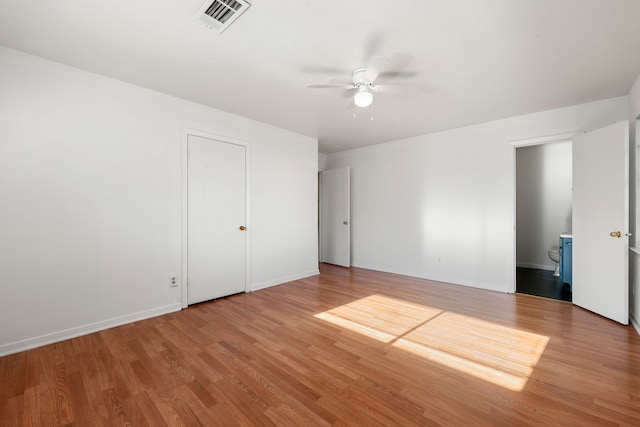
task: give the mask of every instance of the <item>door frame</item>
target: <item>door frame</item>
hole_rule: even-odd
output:
[[[516,159],[517,148],[536,145],[569,141],[572,141],[577,134],[584,133],[576,131],[562,134],[558,134],[541,137],[508,141],[512,146],[512,181],[513,185],[512,206],[512,248],[509,272],[509,285],[507,293],[516,293],[517,245],[517,213],[517,172],[516,168],[517,164]]]
[[[181,251],[182,255],[181,278],[181,299],[182,309],[187,308],[188,304],[188,202],[188,140],[189,136],[195,136],[231,144],[242,146],[245,148],[245,218],[244,222],[246,227],[245,248],[245,292],[252,292],[250,270],[251,272],[251,252],[250,248],[251,244],[250,203],[250,146],[249,142],[230,137],[222,136],[191,129],[183,128],[181,148],[182,154],[182,229],[182,243]]]

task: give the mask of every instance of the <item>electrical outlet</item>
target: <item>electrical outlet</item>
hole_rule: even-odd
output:
[[[436,262],[439,263],[441,262],[441,258],[439,254],[436,258]]]
[[[175,275],[170,275],[170,287],[177,287],[177,276]]]

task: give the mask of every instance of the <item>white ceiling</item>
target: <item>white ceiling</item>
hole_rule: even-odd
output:
[[[640,70],[640,0],[283,0],[250,0],[252,6],[223,35],[192,20],[203,0],[0,0],[0,43],[5,46],[318,138],[323,154],[524,114],[627,94]],[[339,90],[306,89],[306,84],[328,82],[334,78],[349,79],[353,69],[365,66],[372,55],[390,56],[399,52],[413,57],[402,75],[379,82],[419,86],[421,91],[408,95],[377,94],[372,108],[348,110],[349,99]]]

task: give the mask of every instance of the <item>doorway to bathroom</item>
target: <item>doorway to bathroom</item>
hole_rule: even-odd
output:
[[[562,253],[561,235],[567,258],[571,252],[570,241],[572,226],[572,141],[567,139],[516,148],[516,292],[572,302],[571,283],[571,270],[561,270]]]

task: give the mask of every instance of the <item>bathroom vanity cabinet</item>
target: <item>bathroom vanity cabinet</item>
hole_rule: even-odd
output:
[[[561,253],[560,266],[560,278],[563,283],[567,283],[571,288],[572,282],[572,236],[568,235],[561,235],[560,240]]]

